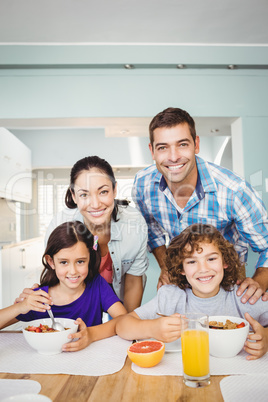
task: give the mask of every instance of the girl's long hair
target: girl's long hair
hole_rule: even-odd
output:
[[[102,159],[97,156],[88,156],[76,162],[71,170],[70,177],[70,184],[67,190],[65,198],[65,203],[68,208],[73,209],[78,207],[73,200],[74,188],[75,182],[82,171],[89,171],[94,168],[107,175],[112,183],[113,191],[115,188],[116,182],[113,170],[110,164],[106,160]],[[118,209],[118,205],[128,206],[129,202],[128,200],[122,200],[114,199],[114,208],[112,212],[112,218],[114,221],[118,221],[117,217]]]
[[[59,279],[57,277],[54,269],[46,262],[45,256],[48,255],[53,259],[54,255],[63,249],[72,247],[79,242],[83,242],[85,244],[89,251],[90,256],[88,268],[88,274],[85,280],[86,283],[93,279],[93,278],[99,271],[99,269],[101,258],[99,250],[95,251],[93,248],[94,241],[94,237],[84,224],[78,221],[74,221],[70,222],[66,222],[55,228],[49,237],[46,248],[42,258],[42,262],[44,266],[40,279],[40,286],[47,286],[52,287],[59,283]]]
[[[227,240],[223,236],[216,228],[211,225],[205,224],[193,224],[187,228],[174,238],[172,240],[166,252],[166,264],[169,276],[170,282],[183,289],[192,287],[188,282],[185,275],[182,274],[183,270],[183,260],[190,257],[195,251],[200,252],[202,251],[202,243],[211,243],[216,246],[222,255],[223,263],[228,266],[224,270],[224,276],[221,285],[224,289],[228,291],[232,289],[237,280],[242,278],[242,265],[239,259],[239,257],[233,245]]]

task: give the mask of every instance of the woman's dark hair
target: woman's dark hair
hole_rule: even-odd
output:
[[[176,126],[180,124],[188,124],[190,131],[192,137],[195,144],[196,138],[195,122],[192,117],[185,110],[178,108],[169,107],[156,115],[152,120],[149,127],[150,142],[153,148],[154,136],[154,130],[161,127],[166,127],[170,128]]]
[[[71,170],[70,177],[70,184],[65,197],[65,203],[68,208],[73,209],[78,207],[73,200],[72,195],[74,192],[74,188],[75,182],[82,171],[88,171],[94,168],[107,175],[112,183],[113,189],[115,189],[116,182],[113,170],[110,164],[106,160],[102,159],[97,156],[88,156],[76,162]],[[118,205],[122,205],[127,206],[130,202],[126,200],[120,200],[114,199],[114,208],[112,214],[113,221],[117,221]]]
[[[205,224],[193,224],[187,228],[174,238],[172,240],[166,252],[166,264],[169,276],[170,282],[183,289],[192,287],[188,282],[185,275],[182,275],[184,258],[190,258],[195,251],[202,252],[202,243],[213,243],[218,249],[222,255],[223,261],[227,266],[224,270],[224,276],[221,285],[226,291],[230,291],[237,280],[242,278],[242,265],[233,244],[227,241],[217,229],[211,225]]]
[[[86,283],[90,281],[98,273],[101,259],[99,248],[96,252],[93,248],[94,237],[84,224],[78,221],[73,221],[71,222],[66,222],[55,228],[49,237],[45,251],[42,258],[42,262],[44,266],[40,279],[40,286],[55,286],[59,281],[54,269],[53,270],[44,257],[48,254],[53,260],[53,256],[63,249],[72,247],[79,242],[83,242],[89,250],[90,256],[88,270],[88,274],[85,280]]]

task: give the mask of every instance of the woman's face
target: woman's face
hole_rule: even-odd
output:
[[[116,194],[116,186],[114,190],[111,179],[106,174],[94,168],[94,169],[81,171],[74,184],[74,193],[72,193],[73,199],[84,218],[84,223],[90,228],[97,226],[104,226],[110,223],[111,219],[111,215],[114,208],[114,201]]]

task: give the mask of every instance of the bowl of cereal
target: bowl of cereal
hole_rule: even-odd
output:
[[[51,318],[40,319],[28,322],[22,322],[22,329],[24,337],[28,344],[40,354],[49,355],[57,354],[62,352],[62,346],[66,343],[71,341],[68,337],[69,334],[76,333],[78,328],[78,324],[74,324],[74,320],[66,318],[61,318],[57,317],[56,320],[64,326],[65,330],[60,332],[56,331],[51,328]]]
[[[229,316],[209,316],[209,351],[211,356],[222,358],[228,358],[236,356],[243,348],[245,342],[247,338],[249,331],[249,324],[246,320],[239,317]]]

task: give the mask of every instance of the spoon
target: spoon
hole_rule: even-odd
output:
[[[60,331],[60,332],[65,330],[65,329],[62,324],[59,324],[61,323],[55,321],[53,314],[50,308],[48,311],[47,309],[48,314],[50,317],[52,321],[52,328],[55,330]],[[47,303],[46,305],[48,305]]]
[[[162,317],[168,317],[168,316],[157,312],[156,314]]]

